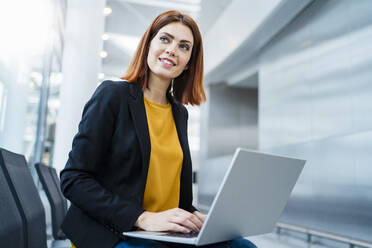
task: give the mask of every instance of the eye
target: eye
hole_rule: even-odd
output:
[[[182,44],[181,43],[180,48],[186,50],[184,51],[189,51],[190,47],[189,46],[185,44]]]
[[[168,42],[169,40],[166,36],[162,36],[158,39],[163,42]]]

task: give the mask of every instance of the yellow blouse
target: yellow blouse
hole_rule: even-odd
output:
[[[183,158],[183,152],[179,142],[177,131],[173,117],[171,105],[162,105],[144,98],[146,112],[149,131],[151,144],[150,160],[142,208],[151,212],[158,212],[178,207],[179,205],[180,180]]]

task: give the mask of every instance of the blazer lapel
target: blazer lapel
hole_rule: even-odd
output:
[[[131,114],[134,122],[133,124],[141,147],[141,152],[143,160],[143,167],[148,168],[150,158],[151,146],[150,138],[146,113],[144,103],[142,91],[137,83],[130,83],[130,93],[132,97],[128,99]],[[182,150],[184,155],[184,159],[183,164],[186,165],[190,163],[190,158],[188,145],[187,138],[187,122],[186,117],[176,102],[170,97],[167,97],[172,106],[172,111],[177,131],[178,136]]]
[[[182,111],[179,106],[175,103],[173,99],[169,98],[168,98],[172,105],[172,110],[177,132],[181,147],[183,151],[184,157],[184,162],[188,162],[188,151],[187,131],[187,122],[185,114]]]
[[[187,138],[187,117],[185,113],[184,113],[179,105],[171,99],[169,100],[172,104],[172,109],[177,131],[181,147],[183,151],[183,161],[181,173],[180,184],[180,190],[179,207],[184,209],[188,211],[191,209],[192,199],[192,177],[191,158]]]
[[[132,97],[128,99],[131,114],[133,119],[135,130],[140,144],[142,157],[143,167],[147,170],[149,164],[151,147],[148,125],[145,109],[142,92],[139,86],[135,83],[130,83],[130,93]]]

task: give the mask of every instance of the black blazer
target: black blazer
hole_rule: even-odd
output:
[[[137,83],[105,81],[98,87],[90,100],[85,105],[78,132],[74,138],[71,151],[66,166],[61,172],[61,188],[66,198],[72,202],[61,228],[69,239],[79,248],[111,248],[121,239],[125,239],[120,233],[134,229],[134,224],[139,216],[143,212],[142,205],[150,157],[150,139],[142,91]],[[170,98],[172,109],[178,135],[183,152],[179,207],[190,212],[196,210],[192,205],[192,167],[187,135],[187,123],[188,115],[186,107]]]

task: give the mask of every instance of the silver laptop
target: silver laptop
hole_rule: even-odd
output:
[[[171,242],[196,245],[204,245],[234,239],[240,237],[244,237],[262,234],[272,232],[282,212],[306,161],[299,159],[269,154],[257,151],[238,148],[235,153],[208,214],[199,233],[193,235],[177,233],[163,232],[131,231],[133,232],[123,232],[125,236]]]

